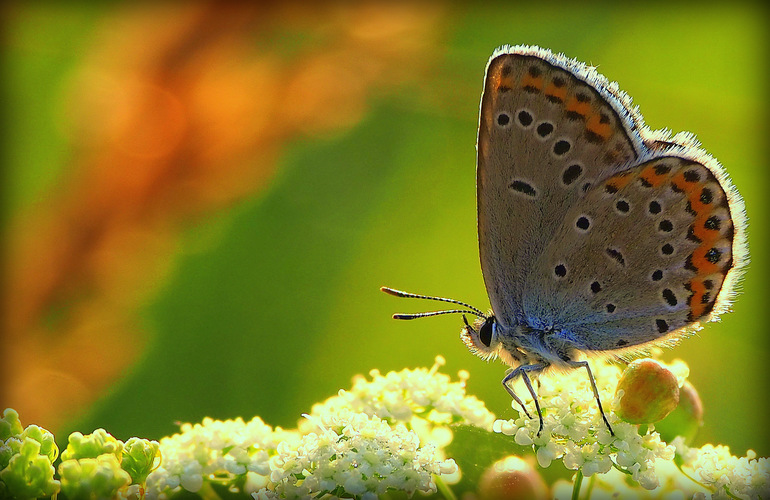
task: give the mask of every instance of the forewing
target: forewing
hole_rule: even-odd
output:
[[[592,69],[580,63],[538,48],[519,46],[497,50],[488,64],[481,104],[477,158],[478,228],[481,264],[490,301],[498,321],[504,326],[520,323],[526,316],[523,303],[527,288],[538,283],[529,276],[552,237],[561,226],[570,207],[584,200],[596,183],[635,164],[643,147],[637,129],[643,125],[626,96]]]

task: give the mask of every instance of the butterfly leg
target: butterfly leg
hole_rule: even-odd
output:
[[[612,436],[614,436],[614,432],[607,419],[602,406],[595,380],[589,365],[587,361],[583,360],[584,361],[569,361],[570,366],[575,367],[581,367],[585,368],[588,374],[589,380],[603,420],[606,425]]]
[[[523,402],[514,392],[509,383],[516,377],[520,375],[533,399],[535,404],[539,419],[539,427],[537,435],[539,436],[543,428],[543,418],[537,395],[532,385],[528,372],[538,372],[543,370],[548,365],[540,364],[533,365],[521,365],[506,375],[502,382],[503,386],[512,397],[522,408],[528,418],[532,418],[526,408]]]

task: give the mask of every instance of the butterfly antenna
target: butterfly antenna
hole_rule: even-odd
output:
[[[430,296],[401,291],[387,287],[381,287],[381,291],[397,297],[423,299],[450,303],[460,305],[468,308],[468,310],[462,309],[458,309],[435,311],[411,314],[394,314],[392,318],[407,320],[425,317],[456,313],[471,314],[483,318],[488,317],[482,311],[464,302],[458,300],[441,297]]]

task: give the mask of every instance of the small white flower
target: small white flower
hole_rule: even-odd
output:
[[[533,444],[532,431],[526,427],[521,427],[515,431],[515,435],[514,439],[516,443],[520,445],[525,446]],[[514,425],[509,423],[508,425],[508,429],[515,429]]]
[[[549,467],[552,461],[561,457],[564,453],[562,448],[553,442],[549,442],[546,446],[538,447],[536,453],[536,457],[539,465],[544,468]]]
[[[367,487],[365,483],[361,477],[356,476],[348,478],[344,483],[343,486],[346,492],[357,496],[362,494],[367,491]]]
[[[501,433],[507,435],[514,435],[518,430],[514,422],[507,420],[496,420],[493,424],[493,431],[497,433]]]
[[[188,491],[195,493],[195,492],[199,491],[202,486],[203,482],[203,477],[198,473],[184,473],[180,478],[180,483],[182,487]]]

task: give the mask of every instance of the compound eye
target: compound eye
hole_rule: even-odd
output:
[[[479,333],[479,339],[486,347],[490,347],[492,339],[493,327],[494,322],[494,318],[488,318],[481,327]]]

